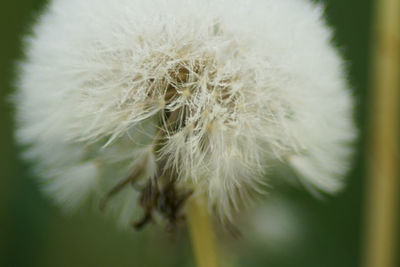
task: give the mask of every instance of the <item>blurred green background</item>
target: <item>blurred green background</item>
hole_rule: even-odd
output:
[[[26,33],[45,3],[43,0],[0,0],[0,27],[1,31],[0,54],[0,178],[0,266],[38,266],[42,267],[63,266],[194,266],[190,243],[183,228],[173,238],[160,228],[152,226],[141,232],[118,229],[112,221],[97,215],[87,207],[71,215],[64,214],[40,193],[28,165],[17,157],[20,152],[14,141],[13,132],[14,125],[12,108],[7,102],[7,98],[14,89],[12,85],[16,75],[14,63],[22,54],[21,36]],[[224,251],[233,266],[306,267],[361,267],[365,210],[364,206],[366,181],[365,174],[366,135],[368,103],[369,55],[371,35],[372,1],[368,0],[325,0],[327,20],[335,29],[335,42],[348,62],[349,79],[357,99],[357,123],[362,131],[354,167],[349,175],[347,189],[338,196],[318,200],[299,187],[275,185],[266,197],[262,208],[243,214],[243,238],[238,240],[224,236]]]

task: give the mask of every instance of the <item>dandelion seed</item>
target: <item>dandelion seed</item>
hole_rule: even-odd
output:
[[[270,169],[279,161],[292,167],[304,182],[319,190],[331,193],[339,191],[343,184],[343,176],[348,169],[355,132],[352,120],[352,98],[347,84],[342,60],[330,42],[332,31],[323,23],[321,7],[304,0],[227,1],[219,0],[154,0],[150,1],[134,0],[107,1],[103,0],[53,0],[34,27],[32,36],[27,38],[26,59],[21,62],[17,93],[15,97],[18,123],[17,135],[20,143],[28,146],[26,156],[37,162],[36,169],[46,192],[64,207],[74,208],[93,194],[106,211],[117,215],[124,224],[133,223],[135,210],[130,203],[139,197],[146,216],[135,224],[138,228],[152,219],[152,211],[157,212],[173,223],[180,219],[182,202],[190,195],[194,197],[205,196],[209,206],[220,217],[227,218],[261,190]]]

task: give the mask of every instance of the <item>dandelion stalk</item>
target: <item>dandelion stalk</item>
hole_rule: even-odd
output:
[[[372,143],[371,163],[368,202],[368,235],[365,259],[365,267],[394,267],[395,263],[396,215],[396,207],[399,183],[398,178],[398,159],[399,153],[398,146],[399,130],[398,117],[399,111],[398,107],[400,79],[399,80],[400,68],[400,2],[396,0],[381,0],[377,2],[376,31],[374,35],[376,42],[374,49],[374,74],[373,79],[374,95]]]
[[[204,206],[199,201],[195,199],[191,199],[188,204],[187,212],[188,222],[189,229],[193,248],[197,264],[197,267],[217,267],[217,256],[212,227],[209,215],[207,211]]]

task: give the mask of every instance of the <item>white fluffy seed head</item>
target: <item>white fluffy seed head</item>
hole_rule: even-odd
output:
[[[27,41],[27,57],[22,63],[16,98],[18,125],[18,141],[29,146],[26,156],[35,160],[46,191],[64,206],[75,207],[90,195],[101,196],[136,168],[144,168],[139,180],[143,182],[157,177],[160,161],[165,169],[173,169],[178,186],[195,191],[195,195],[206,195],[210,205],[221,215],[229,217],[232,208],[237,209],[260,189],[268,168],[279,162],[287,163],[298,173],[299,177],[316,188],[331,193],[338,191],[343,186],[342,178],[347,169],[355,132],[352,120],[352,99],[348,90],[342,60],[330,43],[331,33],[321,18],[321,7],[304,0],[255,0],[247,1],[225,0],[114,0],[53,0],[41,17]],[[132,188],[124,188],[110,204],[122,222],[128,222],[134,214],[136,193]]]

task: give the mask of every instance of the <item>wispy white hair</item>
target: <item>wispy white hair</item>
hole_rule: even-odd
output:
[[[322,7],[307,0],[252,0],[248,1],[228,0],[54,0],[49,5],[33,29],[33,34],[26,39],[26,59],[21,63],[16,100],[18,124],[17,134],[19,142],[28,146],[26,156],[37,161],[37,171],[42,179],[44,190],[63,206],[74,208],[90,196],[101,197],[112,187],[136,168],[146,168],[140,179],[145,181],[156,177],[158,161],[163,160],[165,167],[176,170],[178,186],[196,191],[194,196],[205,195],[216,212],[228,218],[232,208],[237,208],[262,186],[270,168],[278,162],[286,163],[294,169],[302,180],[317,189],[331,193],[338,191],[343,185],[343,177],[348,169],[355,131],[352,119],[353,100],[346,81],[345,69],[342,59],[331,43],[331,32],[322,19]],[[123,222],[129,222],[135,209],[136,192],[127,186],[110,205]],[[175,115],[179,125],[170,130],[167,120],[158,125],[158,118],[166,113]],[[165,129],[165,135],[160,148],[154,150],[154,141],[161,128]]]

